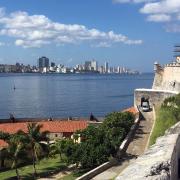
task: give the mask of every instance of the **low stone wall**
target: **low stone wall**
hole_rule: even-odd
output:
[[[137,158],[137,160],[127,167],[116,179],[117,180],[145,180],[143,179],[152,180],[160,180],[158,179],[167,180],[176,180],[180,179],[179,175],[178,174],[178,168],[180,165],[178,162],[180,158],[180,123],[177,123],[177,124],[173,126],[167,131],[166,132],[164,136],[158,138],[155,144],[148,149],[143,155]]]
[[[112,160],[103,164],[92,170],[86,173],[80,177],[75,180],[88,180],[92,178],[106,170],[114,165],[116,165],[117,161],[115,160],[116,159]]]
[[[140,119],[140,115],[139,112],[136,116],[136,118],[134,124],[131,128],[131,129],[128,134],[124,140],[121,144],[119,148],[119,150],[117,154],[117,157],[120,158],[124,155],[128,147],[134,136],[135,132],[139,125]],[[90,171],[78,178],[75,180],[88,180],[103,172],[104,171],[117,164],[119,162],[115,159],[112,159],[112,160],[101,165]]]
[[[175,95],[179,93],[175,91],[158,90],[152,89],[135,89],[134,94],[134,105],[136,106],[140,106],[141,102],[141,99],[142,97],[149,98],[149,102],[151,107],[156,106],[160,106],[164,100],[165,99],[167,98]]]
[[[137,160],[125,169],[116,179],[117,180],[130,180],[128,179],[135,180],[145,180],[143,179],[152,180],[159,179],[168,180],[173,179],[171,180],[176,180],[177,175],[171,172],[178,172],[172,167],[176,167],[176,160],[175,162],[176,157],[175,152],[175,148],[174,148],[177,142],[179,135],[177,134],[172,134],[174,135],[169,135],[165,137],[158,138],[156,144],[146,151],[144,155],[140,156]],[[173,178],[169,178],[172,177],[171,174],[173,174]]]

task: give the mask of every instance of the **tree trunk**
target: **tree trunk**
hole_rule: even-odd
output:
[[[20,180],[20,176],[16,165],[15,164],[16,175],[18,180]]]

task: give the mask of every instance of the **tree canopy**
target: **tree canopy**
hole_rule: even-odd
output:
[[[73,141],[69,142],[67,149],[65,153],[71,163],[76,163],[77,165],[81,165],[82,168],[92,168],[97,166],[107,161],[110,157],[114,157],[116,154],[119,148],[119,146],[126,136],[130,129],[134,121],[134,117],[132,113],[126,112],[114,112],[109,114],[105,117],[105,118],[104,122],[99,126],[89,126],[84,130],[76,132],[76,134],[80,136],[82,141],[78,145],[77,143],[73,143]]]

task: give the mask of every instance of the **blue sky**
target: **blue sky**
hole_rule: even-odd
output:
[[[173,45],[180,42],[180,0],[85,0],[31,0],[29,1],[21,0],[7,0],[1,1],[0,18],[0,63],[9,63],[22,62],[25,64],[36,64],[38,57],[45,55],[50,58],[50,60],[70,66],[84,62],[85,60],[96,59],[100,64],[104,64],[104,61],[108,61],[110,65],[115,66],[119,65],[128,67],[142,71],[153,71],[153,62],[158,61],[161,63],[167,63],[171,61],[173,57]]]

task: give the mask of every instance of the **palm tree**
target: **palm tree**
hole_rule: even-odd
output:
[[[15,134],[9,135],[11,134],[0,132],[0,139],[2,139],[6,142],[8,143],[8,147],[3,151],[6,151],[6,156],[10,159],[12,160],[12,164],[11,168],[15,168],[16,174],[18,180],[20,179],[20,176],[18,170],[18,161],[23,157],[25,150],[24,152],[25,146],[26,138],[24,133],[21,131],[20,131]]]
[[[41,153],[42,152],[44,143],[41,142],[44,141],[48,141],[48,137],[47,136],[48,132],[46,131],[42,132],[40,131],[42,127],[43,126],[35,123],[29,123],[27,126],[28,131],[27,134],[28,141],[29,145],[29,148],[31,152],[33,165],[34,175],[35,177],[37,173],[36,166],[36,161],[38,161],[39,157],[39,156]]]
[[[53,155],[59,154],[61,162],[63,159],[62,158],[62,154],[66,144],[66,140],[64,139],[60,139],[62,140],[56,140],[55,143],[51,144],[50,147],[50,155],[55,156]]]

